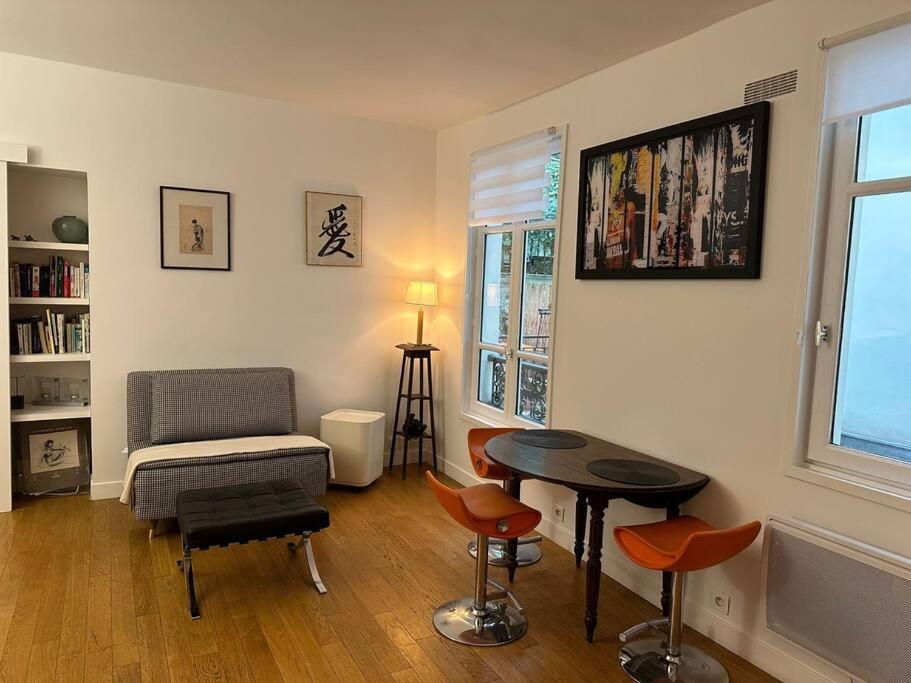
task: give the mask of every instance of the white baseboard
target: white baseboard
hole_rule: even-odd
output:
[[[92,481],[90,488],[90,499],[97,500],[113,498],[119,498],[123,491],[123,482],[119,479],[118,481],[100,482]]]
[[[842,683],[850,679],[834,669],[825,672],[815,668],[810,662],[802,661],[762,640],[706,609],[701,605],[685,599],[684,620],[687,625],[774,676],[784,681],[798,681],[802,683]],[[660,574],[635,567],[612,547],[604,544],[601,572],[658,607],[660,588]],[[575,539],[572,532],[548,516],[543,516],[537,531],[572,554]],[[484,481],[471,472],[443,459],[441,463],[443,472],[463,485],[473,485]]]

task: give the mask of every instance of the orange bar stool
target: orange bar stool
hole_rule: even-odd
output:
[[[518,500],[520,496],[520,485],[521,479],[510,470],[494,462],[486,455],[485,448],[487,442],[497,436],[521,430],[517,428],[474,428],[468,431],[468,447],[472,466],[476,474],[481,478],[501,481],[505,491]],[[494,566],[505,566],[509,568],[509,580],[513,581],[515,568],[534,564],[542,558],[542,552],[538,546],[542,541],[541,535],[533,535],[507,542],[492,539],[488,548],[488,563]],[[512,542],[516,562],[514,567],[509,567],[509,546]],[[468,552],[474,558],[477,554],[477,544],[475,540],[468,543]]]
[[[427,479],[436,497],[445,510],[461,525],[477,534],[477,552],[474,596],[448,602],[434,611],[433,622],[438,633],[453,641],[474,646],[495,646],[515,641],[525,633],[528,624],[522,608],[511,591],[488,579],[488,541],[490,537],[504,540],[516,538],[534,529],[541,520],[540,512],[517,501],[494,484],[485,484],[459,489],[451,489],[437,480],[431,472],[426,471]],[[493,587],[494,591],[488,593],[488,587]]]
[[[625,643],[620,652],[620,664],[630,678],[641,683],[656,683],[660,681],[712,683],[729,681],[728,674],[722,665],[707,654],[689,645],[681,645],[684,578],[686,573],[703,569],[722,563],[741,552],[753,542],[762,526],[757,520],[735,528],[717,529],[693,516],[682,516],[677,518],[649,524],[614,527],[613,534],[617,545],[636,564],[649,569],[673,572],[670,616],[639,624],[620,634],[620,640]],[[665,636],[661,639],[629,640],[650,628]]]

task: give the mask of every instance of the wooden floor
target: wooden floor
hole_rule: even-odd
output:
[[[83,497],[23,501],[14,513],[0,515],[0,680],[125,680],[397,680],[625,681],[617,663],[617,631],[657,614],[651,605],[606,577],[602,577],[600,620],[594,644],[583,640],[584,568],[577,571],[570,553],[547,541],[542,562],[519,571],[514,588],[525,606],[531,627],[518,643],[495,648],[470,648],[448,642],[435,634],[429,616],[443,601],[472,593],[473,562],[464,550],[470,534],[443,514],[416,470],[404,482],[389,473],[366,491],[331,490],[323,501],[331,511],[332,528],[314,536],[315,555],[329,594],[320,597],[310,583],[304,555],[292,555],[280,541],[200,552],[194,559],[202,618],[194,623],[187,616],[183,580],[174,563],[180,553],[178,535],[172,531],[149,542],[146,524],[134,521],[127,507],[114,500],[92,502]],[[768,681],[774,679],[690,630],[685,638],[712,651],[727,667],[733,681]],[[505,580],[505,571],[492,568],[492,578]]]

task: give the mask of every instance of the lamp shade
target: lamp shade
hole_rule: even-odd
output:
[[[405,300],[406,303],[418,305],[433,306],[437,305],[437,286],[435,282],[429,281],[420,281],[416,280],[409,283]]]

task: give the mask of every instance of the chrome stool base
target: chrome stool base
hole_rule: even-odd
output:
[[[433,625],[441,635],[452,641],[473,646],[495,646],[510,643],[522,637],[527,629],[527,620],[517,609],[499,602],[487,601],[486,606],[486,614],[482,616],[474,616],[474,598],[467,597],[444,604],[435,611],[433,617]]]
[[[666,657],[666,642],[658,639],[641,639],[624,644],[620,651],[619,660],[622,668],[631,679],[640,683],[729,683],[728,673],[720,663],[707,654],[696,648],[685,644],[681,646],[680,662],[676,665],[676,675],[670,670]]]
[[[542,552],[540,548],[537,544],[520,544],[517,549],[517,566],[521,567],[530,565],[539,561],[542,556]],[[492,566],[504,567],[508,565],[506,554],[506,547],[499,544],[491,544],[488,548],[488,564]],[[473,540],[468,543],[467,549],[470,556],[477,559],[477,541]]]

